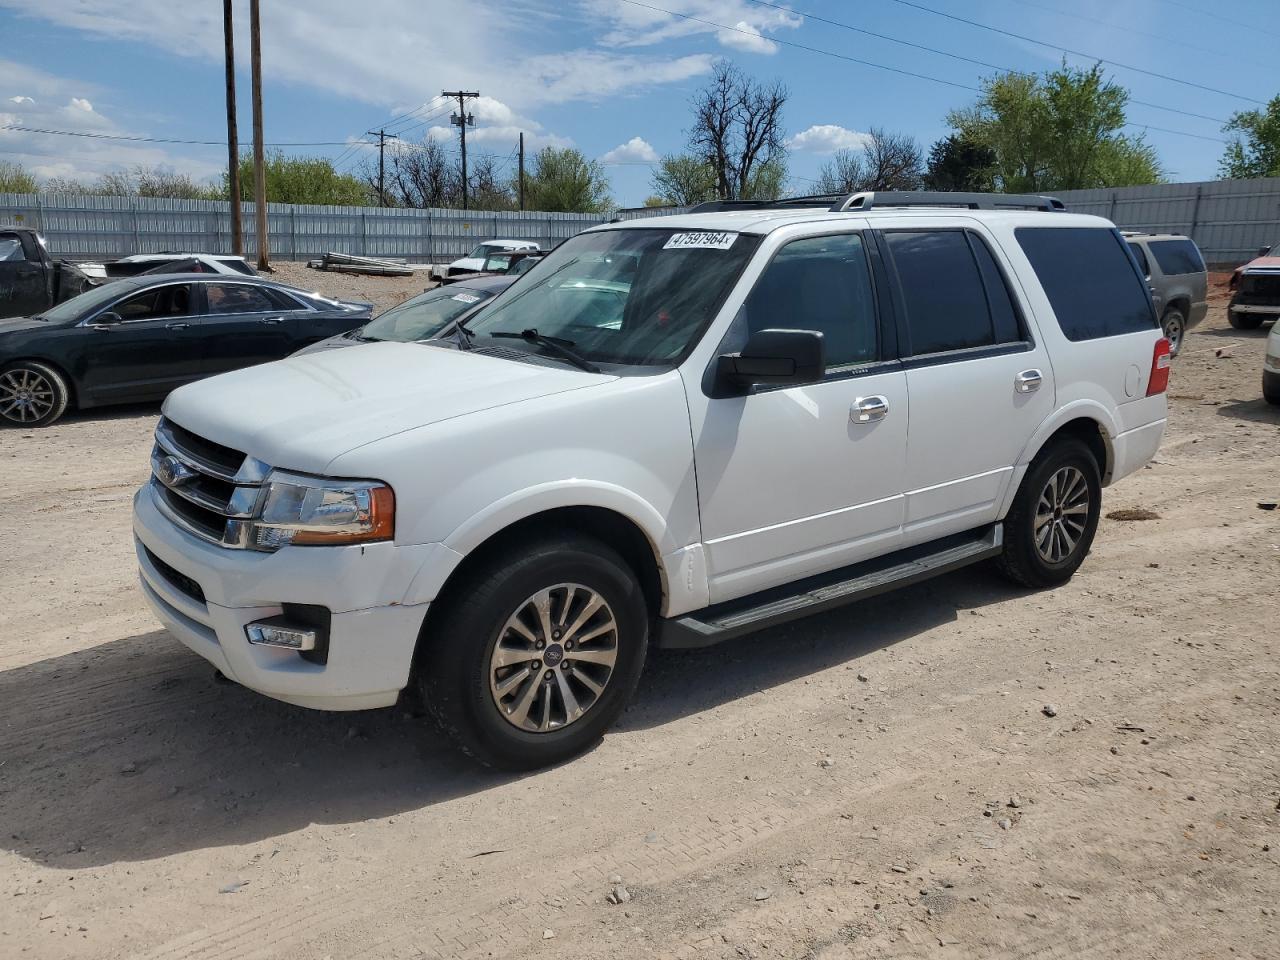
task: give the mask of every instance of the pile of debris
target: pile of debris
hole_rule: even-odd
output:
[[[404,258],[378,258],[358,256],[328,251],[321,259],[308,261],[307,267],[332,272],[388,276],[412,276],[414,271]]]

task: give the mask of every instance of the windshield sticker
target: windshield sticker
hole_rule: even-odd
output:
[[[481,297],[473,294],[463,293],[459,293],[454,295],[451,299],[461,302],[470,304],[475,303],[480,301]]]
[[[662,249],[704,249],[729,250],[737,238],[738,233],[722,232],[694,232],[692,233],[679,233],[672,235],[664,245]]]

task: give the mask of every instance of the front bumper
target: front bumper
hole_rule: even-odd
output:
[[[157,615],[174,636],[234,681],[273,698],[315,709],[356,710],[392,705],[408,680],[412,657],[428,604],[403,605],[402,601],[420,567],[424,548],[382,543],[351,547],[287,547],[275,553],[225,549],[185,534],[158,512],[149,484],[135,494],[133,524],[142,591]],[[283,603],[316,604],[331,610],[327,663],[311,662],[293,651],[249,644],[244,629],[248,623],[281,614]]]
[[[1256,314],[1271,316],[1280,316],[1280,304],[1268,305],[1244,304],[1231,303],[1229,307],[1231,311],[1239,313]]]

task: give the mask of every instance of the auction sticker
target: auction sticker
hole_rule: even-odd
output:
[[[480,301],[481,297],[472,294],[464,293],[459,293],[454,295],[451,299],[461,302],[469,304],[475,303]]]
[[[664,245],[663,249],[705,249],[728,250],[736,240],[738,234],[731,232],[691,232],[673,234]]]

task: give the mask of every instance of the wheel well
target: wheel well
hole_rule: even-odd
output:
[[[66,385],[68,393],[68,410],[77,408],[77,390],[75,381],[70,375],[67,370],[57,363],[41,357],[26,356],[14,358],[0,365],[0,369],[6,369],[11,366],[23,363],[36,363],[50,368],[59,374]]]
[[[1085,443],[1097,461],[1104,485],[1106,483],[1112,468],[1109,449],[1101,425],[1094,419],[1087,417],[1080,417],[1063,424],[1044,442],[1037,454],[1048,449],[1060,438],[1071,437],[1078,439]]]
[[[1190,302],[1189,298],[1180,295],[1171,299],[1165,309],[1166,315],[1169,310],[1175,307],[1179,307],[1183,314],[1185,320],[1188,316],[1190,308]]]

